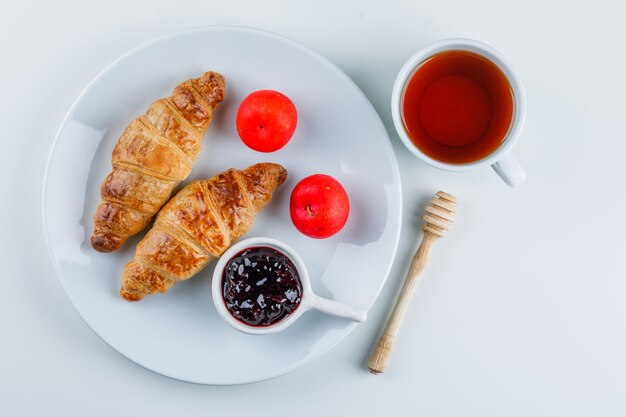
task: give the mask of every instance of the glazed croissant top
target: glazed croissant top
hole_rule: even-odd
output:
[[[145,114],[132,121],[118,140],[112,154],[112,170],[101,185],[101,202],[94,215],[94,230],[91,240],[92,247],[101,252],[110,252],[118,249],[127,238],[143,230],[171,195],[173,188],[189,175],[201,149],[201,140],[212,119],[213,111],[224,98],[226,82],[219,73],[207,72],[200,77],[184,81],[175,88],[171,96],[159,99],[152,103]]]
[[[200,271],[214,259],[220,256],[230,247],[231,243],[240,237],[252,227],[255,215],[269,202],[275,189],[285,181],[288,172],[279,164],[260,163],[241,171],[231,169],[206,180],[195,181],[186,186],[161,209],[153,227],[139,243],[133,260],[126,265],[122,274],[122,286],[119,294],[128,301],[137,301],[152,293],[167,291],[175,282],[188,279]]]

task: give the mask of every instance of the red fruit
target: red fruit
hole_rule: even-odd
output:
[[[350,208],[348,196],[345,190],[339,182],[331,176],[320,174],[315,174],[301,180],[292,191],[290,201],[290,213],[293,224],[300,232],[310,237],[321,239],[330,237],[340,231],[344,226],[348,219]]]
[[[292,101],[282,93],[271,90],[259,90],[250,94],[242,101],[237,112],[236,123],[238,133],[243,142],[249,147],[259,152],[273,152],[285,146],[293,136],[297,123],[297,111]]]

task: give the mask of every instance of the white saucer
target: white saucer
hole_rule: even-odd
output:
[[[399,171],[386,130],[370,102],[349,78],[329,61],[295,42],[270,33],[238,27],[204,27],[177,33],[145,44],[121,57],[96,77],[74,103],[58,133],[48,162],[43,197],[43,212],[47,241],[59,278],[77,312],[104,341],[130,359],[151,370],[176,379],[205,384],[235,384],[257,381],[283,374],[320,356],[349,334],[356,324],[310,311],[283,333],[264,336],[251,336],[235,331],[219,318],[211,300],[211,266],[192,279],[174,286],[167,294],[150,296],[138,303],[128,303],[118,296],[121,267],[131,258],[140,235],[128,241],[120,252],[109,254],[96,253],[89,244],[93,212],[100,199],[99,186],[110,169],[110,156],[113,146],[128,123],[146,110],[152,101],[168,94],[177,83],[212,69],[223,74],[227,81],[227,95],[205,137],[203,153],[189,179],[206,178],[230,167],[243,168],[260,161],[280,162],[289,170],[289,178],[260,215],[247,237],[263,235],[280,239],[296,249],[307,264],[315,292],[368,310],[376,299],[390,269],[398,244],[402,209]],[[325,240],[310,239],[300,234],[291,223],[288,210],[289,194],[299,179],[314,173],[325,173],[336,177],[347,189],[351,202],[351,215],[345,228],[335,237]],[[271,154],[261,154],[246,148],[237,136],[234,117],[239,103],[248,93],[260,89],[276,89],[288,95],[297,107],[299,118],[296,134],[286,148]]]

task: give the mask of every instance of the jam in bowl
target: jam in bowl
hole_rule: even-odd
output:
[[[248,325],[255,326],[269,326],[292,314],[300,305],[302,294],[302,284],[296,267],[288,256],[271,247],[262,246],[248,248],[228,260],[223,271],[222,278],[223,297],[226,307],[234,318]]]
[[[219,315],[230,325],[240,331],[251,334],[268,334],[283,330],[292,324],[307,310],[315,309],[328,314],[360,322],[366,320],[366,312],[362,310],[336,301],[320,297],[313,292],[305,264],[297,253],[287,245],[275,239],[258,237],[244,240],[234,245],[222,255],[216,266],[213,276],[212,289],[213,301]]]

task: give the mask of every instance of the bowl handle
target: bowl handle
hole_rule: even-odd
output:
[[[362,322],[366,320],[367,316],[367,312],[352,306],[328,299],[312,294],[310,301],[310,307],[314,309],[330,315],[348,319],[357,322]]]

